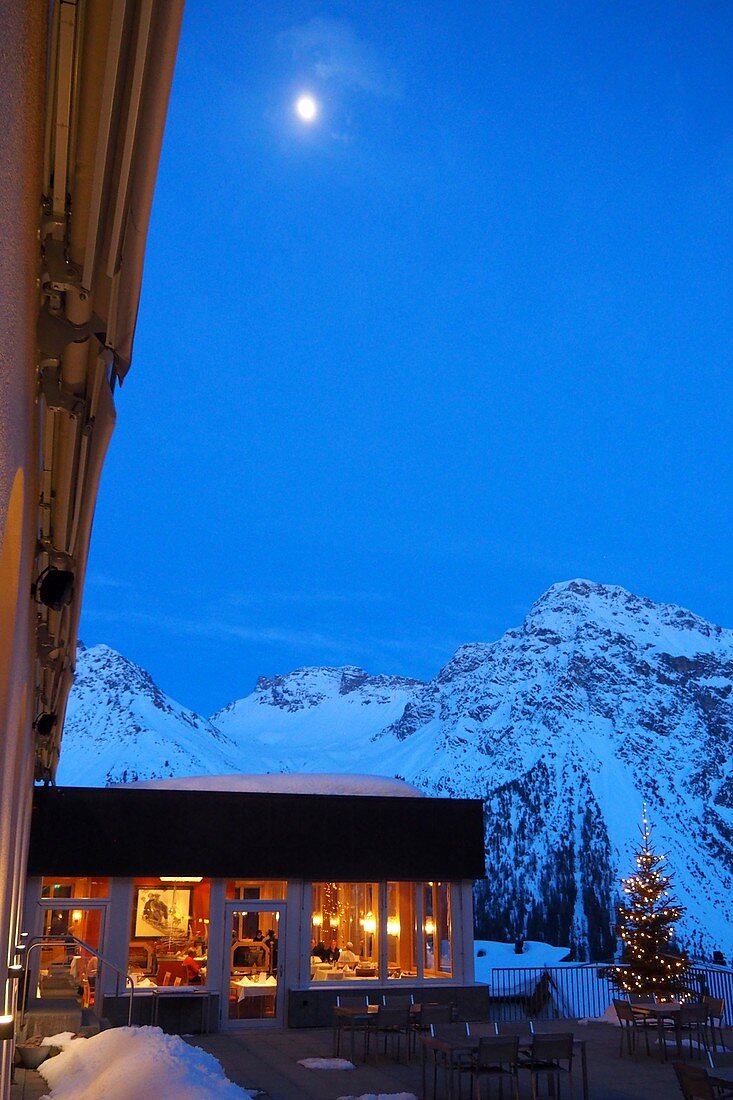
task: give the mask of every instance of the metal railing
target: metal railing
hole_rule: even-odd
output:
[[[20,1026],[24,1028],[28,1010],[28,983],[30,971],[30,956],[34,949],[49,946],[59,945],[67,948],[73,944],[81,948],[97,959],[99,963],[113,971],[116,976],[116,983],[115,992],[118,997],[121,989],[119,979],[123,978],[126,988],[129,983],[130,995],[128,1013],[128,1026],[132,1025],[133,1005],[133,997],[135,990],[135,983],[131,976],[102,955],[99,951],[70,933],[56,936],[42,936],[30,938],[25,953],[25,964],[23,982],[22,1008]],[[95,991],[95,1006],[101,993],[100,986],[101,970],[97,971],[97,987]]]
[[[494,1018],[508,1020],[527,1018],[542,1019],[564,1018],[571,1019],[601,1017],[611,1005],[614,997],[624,996],[614,976],[615,964],[578,964],[549,967],[492,968],[489,990],[491,1013]],[[694,965],[687,968],[680,980],[681,999],[696,1000],[706,994],[724,999],[726,1024],[733,1023],[733,969]]]

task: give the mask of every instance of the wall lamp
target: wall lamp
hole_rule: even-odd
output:
[[[21,978],[24,972],[24,968],[22,964],[18,963],[13,963],[8,966],[8,980],[17,980]]]
[[[52,610],[59,612],[73,599],[75,575],[71,570],[50,566],[43,570],[31,588],[31,595]]]
[[[50,712],[42,712],[36,718],[33,723],[33,727],[40,737],[46,738],[50,736],[57,721],[57,717],[56,713]]]
[[[0,1015],[0,1041],[3,1041],[13,1039],[14,1035],[14,1019],[13,1015]]]

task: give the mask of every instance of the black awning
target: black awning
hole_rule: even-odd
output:
[[[35,787],[28,868],[31,875],[127,876],[194,875],[221,878],[267,878],[357,881],[382,880],[459,880],[484,876],[483,817],[481,800],[185,791],[165,789]]]

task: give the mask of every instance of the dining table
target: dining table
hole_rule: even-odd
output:
[[[656,1021],[658,1046],[663,1059],[666,1061],[667,1055],[665,1033],[665,1022],[671,1022],[674,1026],[676,1047],[678,1057],[682,1058],[682,1049],[681,1034],[677,1024],[677,1018],[683,1006],[680,1001],[670,1001],[666,1002],[638,1002],[631,1004],[634,1015]]]
[[[472,1055],[479,1050],[480,1036],[467,1035],[465,1037],[441,1038],[430,1035],[420,1035],[422,1047],[422,1096],[427,1100],[427,1071],[428,1055],[432,1054],[433,1081],[432,1086],[432,1100],[436,1100],[437,1094],[438,1062],[442,1056],[445,1073],[445,1090],[448,1100],[453,1100],[453,1072],[463,1055]],[[573,1036],[573,1047],[580,1057],[583,1100],[589,1100],[586,1040]],[[520,1057],[528,1055],[532,1045],[532,1035],[528,1029],[526,1036],[521,1036],[519,1040]]]

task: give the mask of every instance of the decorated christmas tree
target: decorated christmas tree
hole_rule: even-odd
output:
[[[621,882],[628,904],[619,906],[617,932],[624,945],[622,961],[625,965],[615,969],[615,978],[626,993],[655,994],[667,999],[680,989],[682,976],[687,965],[687,957],[671,950],[675,924],[685,911],[671,898],[671,876],[665,871],[665,856],[654,851],[651,842],[651,828],[644,806],[641,831],[642,841],[636,852],[637,871]]]

